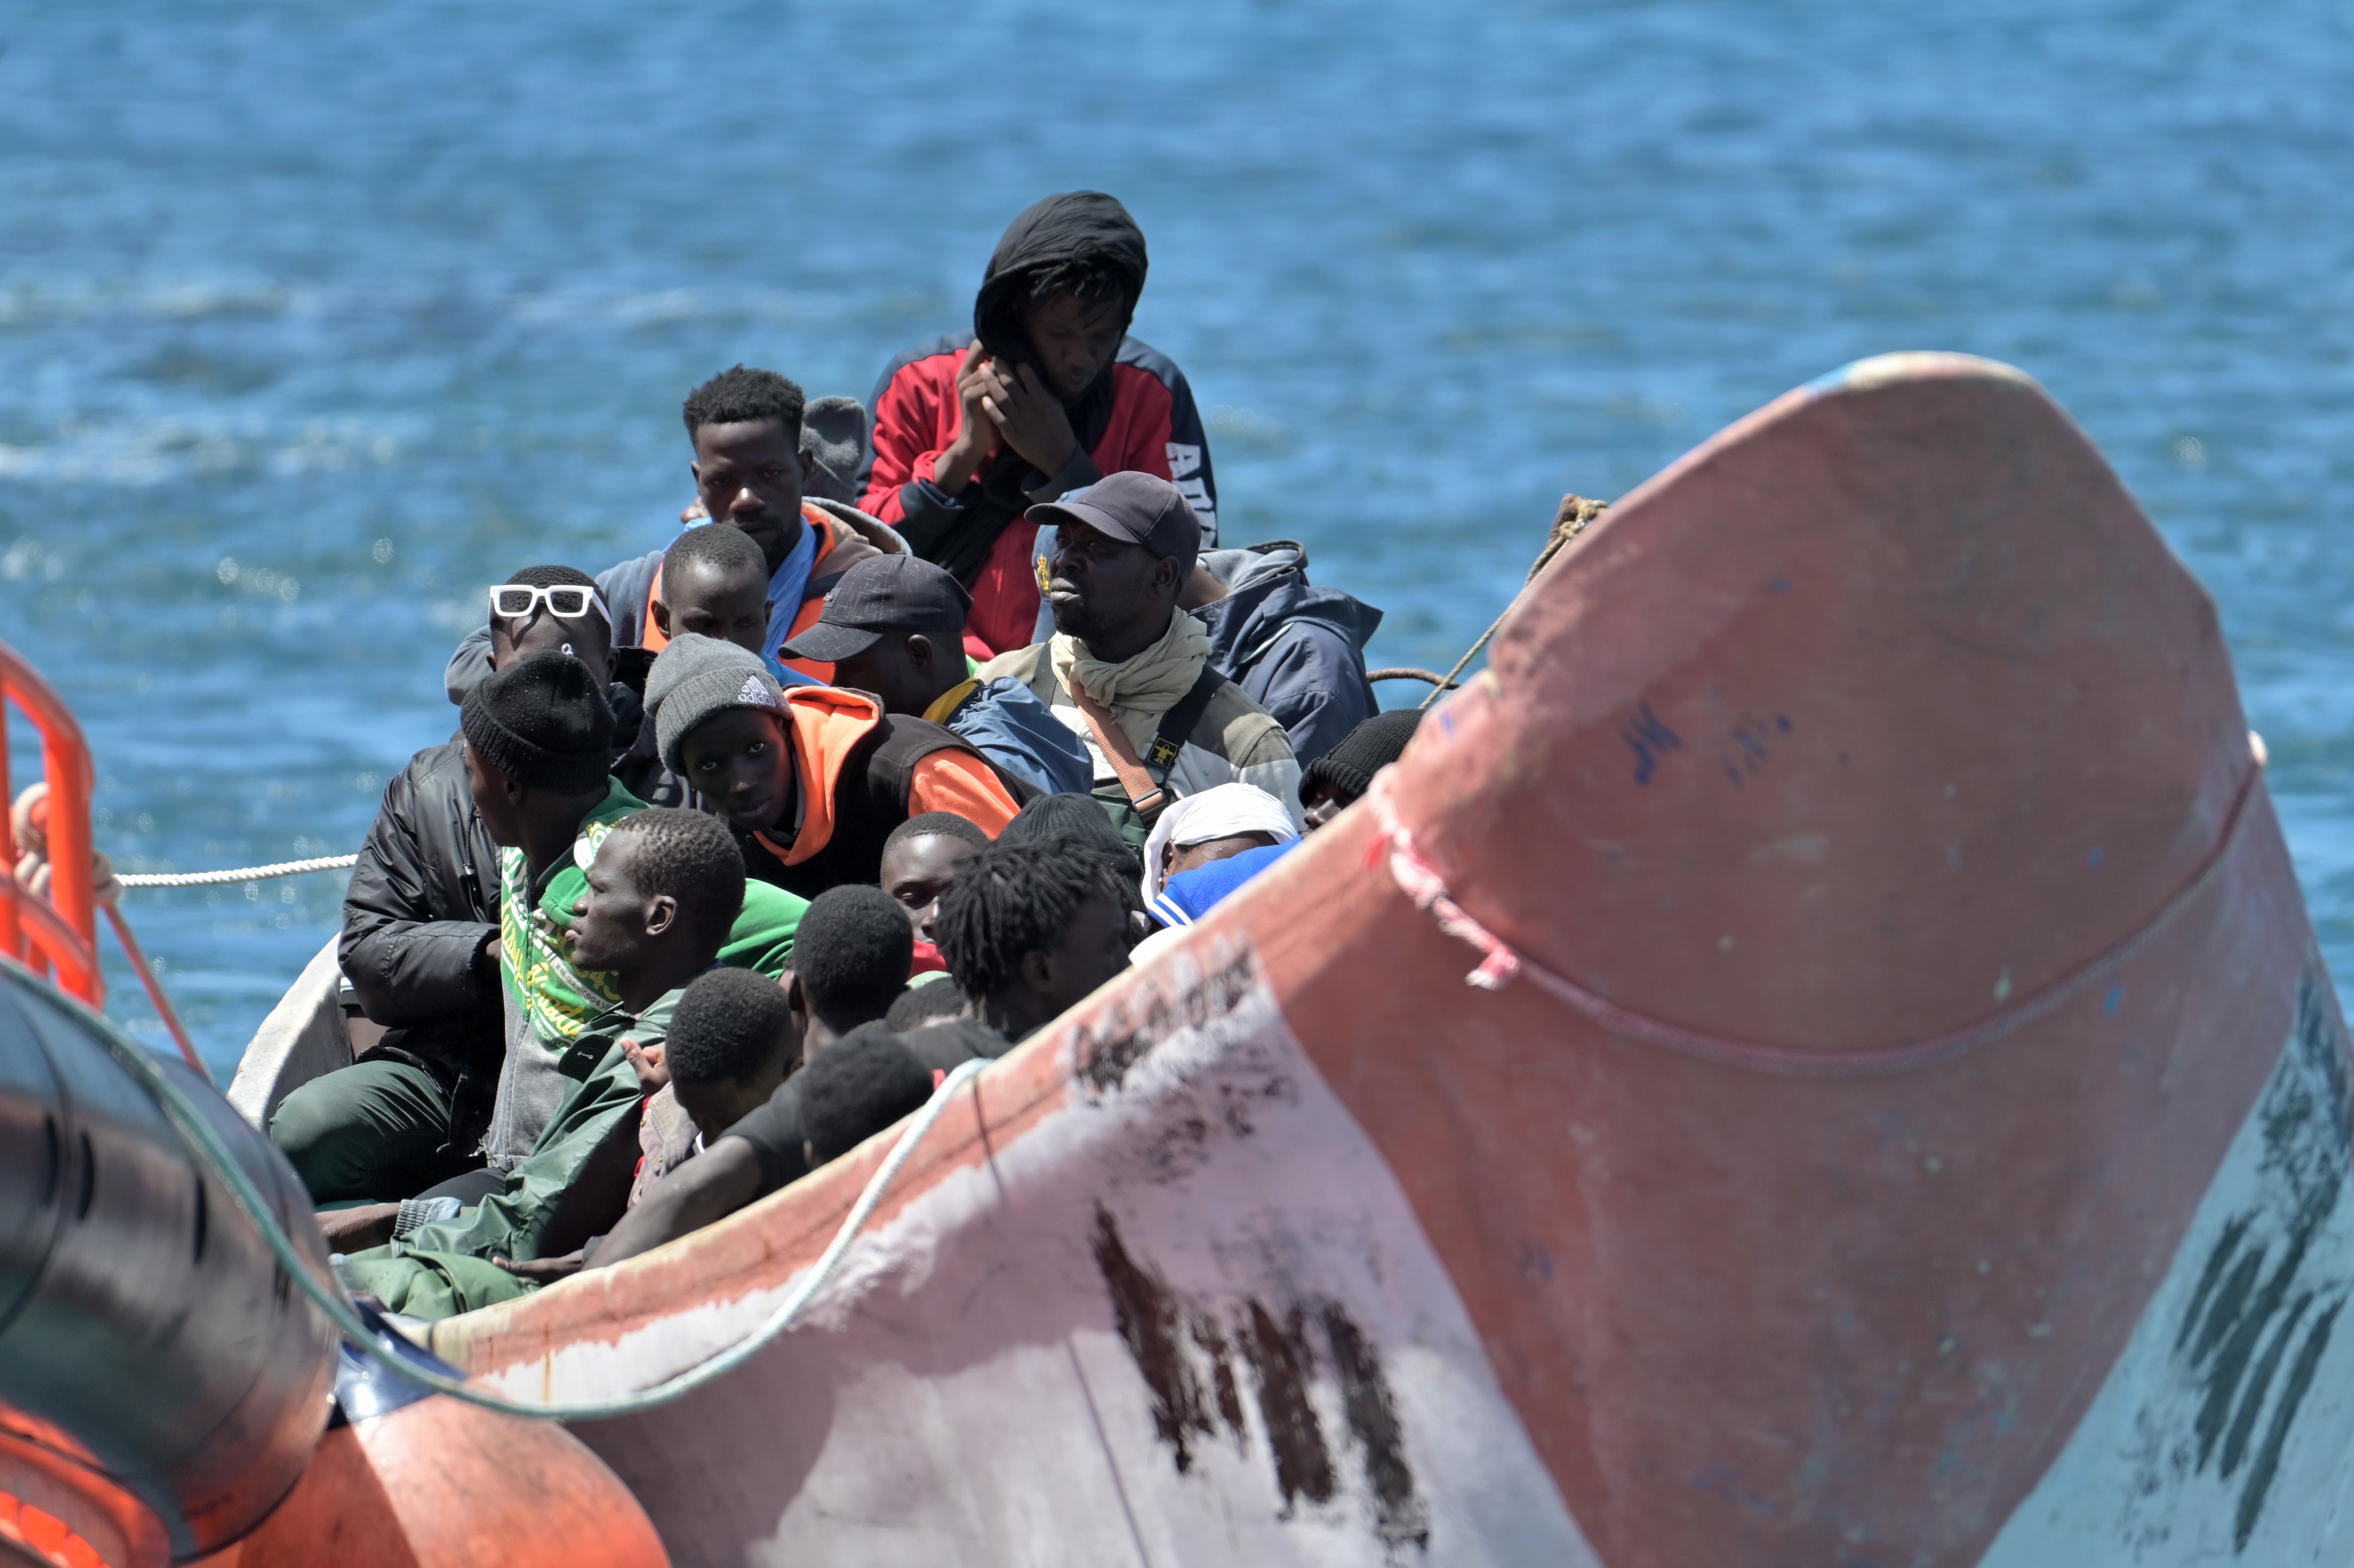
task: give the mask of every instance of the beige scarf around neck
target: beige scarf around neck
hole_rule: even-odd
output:
[[[1126,661],[1115,663],[1095,659],[1074,637],[1057,632],[1050,641],[1050,662],[1057,680],[1067,688],[1076,685],[1112,713],[1132,745],[1140,751],[1149,745],[1163,715],[1193,687],[1213,646],[1210,635],[1200,620],[1182,610],[1173,610],[1169,629],[1151,647]]]

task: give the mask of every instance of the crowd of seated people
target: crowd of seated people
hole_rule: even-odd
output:
[[[1305,553],[1289,542],[1219,550],[1209,449],[1182,372],[1126,333],[1146,276],[1142,234],[1108,196],[1055,196],[1017,217],[991,260],[970,331],[895,361],[868,405],[805,397],[784,376],[737,365],[692,390],[683,407],[695,493],[673,543],[597,572],[537,565],[489,589],[489,612],[444,672],[458,731],[394,779],[352,878],[340,959],[381,1042],[286,1097],[269,1127],[317,1202],[345,1281],[394,1311],[429,1319],[476,1308],[658,1247],[794,1181],[907,1117],[960,1064],[1009,1052],[1320,829],[1405,747],[1415,715],[1377,715],[1362,653],[1380,612],[1307,580]]]

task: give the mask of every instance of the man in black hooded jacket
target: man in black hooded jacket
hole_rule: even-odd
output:
[[[949,569],[972,594],[966,650],[982,660],[1033,642],[1041,600],[1032,556],[1037,527],[1022,517],[1031,504],[1055,500],[1110,472],[1133,469],[1173,482],[1201,522],[1205,547],[1215,543],[1215,493],[1206,438],[1189,387],[1175,364],[1126,333],[1148,273],[1144,236],[1119,201],[1098,192],[1075,192],[1048,196],[1017,217],[996,246],[976,301],[973,331],[946,335],[899,356],[885,371],[870,400],[874,440],[860,482],[863,509],[898,527],[916,555]]]
[[[377,817],[364,842],[346,894],[338,959],[367,1018],[387,1031],[354,1065],[295,1088],[271,1116],[270,1135],[290,1160],[315,1202],[405,1198],[482,1163],[478,1147],[489,1125],[504,1051],[499,960],[500,858],[470,794],[461,738],[421,750],[387,785]],[[490,665],[498,668],[545,649],[564,649],[610,676],[613,659],[611,629],[597,605],[579,619],[559,618],[544,599],[521,618],[488,617]],[[516,573],[506,587],[596,587],[595,579],[569,566],[539,566]],[[634,717],[636,697],[618,685]],[[616,740],[625,749],[635,728]]]

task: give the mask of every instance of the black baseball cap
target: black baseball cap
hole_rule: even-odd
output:
[[[1202,535],[1197,516],[1172,482],[1141,471],[1121,471],[1054,502],[1033,505],[1024,515],[1043,526],[1076,522],[1113,538],[1140,545],[1158,556],[1191,560],[1200,553]]]
[[[830,663],[855,656],[872,647],[885,631],[924,634],[947,648],[959,646],[971,601],[968,591],[945,569],[909,554],[873,556],[849,568],[825,596],[819,622],[782,645],[785,656]]]

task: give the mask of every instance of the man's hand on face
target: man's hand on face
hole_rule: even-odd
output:
[[[1061,403],[1029,366],[1013,366],[991,362],[981,369],[988,384],[982,393],[982,407],[995,423],[1005,442],[1032,465],[1049,476],[1059,473],[1076,453],[1077,443]]]
[[[960,424],[956,437],[935,462],[932,482],[952,495],[962,489],[998,444],[998,429],[981,402],[991,385],[982,344],[977,339],[967,351],[960,366],[957,385],[960,408]]]

